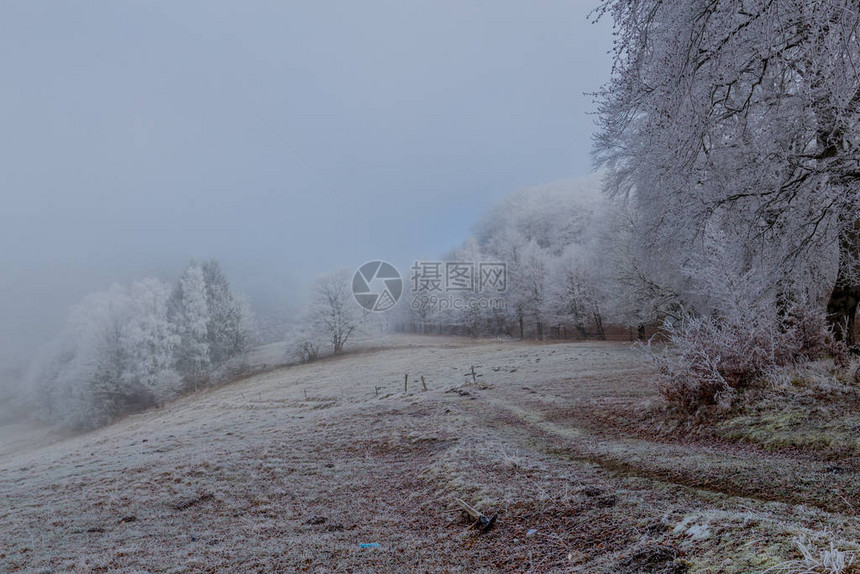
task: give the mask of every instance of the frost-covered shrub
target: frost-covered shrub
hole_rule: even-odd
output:
[[[782,340],[787,347],[783,352],[806,361],[814,360],[826,356],[830,356],[838,367],[846,367],[850,364],[848,349],[845,343],[836,339],[823,314],[811,311],[808,306],[797,304],[789,308],[781,323],[782,330],[787,336]]]
[[[781,314],[772,306],[747,305],[742,309],[736,308],[731,314],[702,316],[689,312],[683,313],[680,320],[665,322],[664,331],[669,343],[668,349],[653,357],[660,370],[658,382],[659,391],[668,401],[682,410],[691,413],[704,406],[715,405],[730,405],[738,390],[758,379],[775,367],[806,362],[830,354],[838,363],[846,357],[844,345],[835,342],[822,316],[804,304],[793,304]]]
[[[301,328],[296,330],[288,336],[288,344],[285,359],[288,362],[306,363],[316,360],[319,356],[322,344],[322,340],[320,336],[316,335],[308,328]]]

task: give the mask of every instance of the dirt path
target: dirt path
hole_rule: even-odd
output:
[[[385,342],[387,349],[276,371],[179,401],[164,409],[132,417],[113,426],[27,452],[0,456],[0,571],[159,572],[259,571],[366,572],[755,572],[794,557],[793,538],[804,535],[814,542],[858,540],[858,483],[853,461],[818,460],[802,453],[768,453],[750,446],[673,441],[635,430],[655,399],[649,367],[626,344],[537,344],[408,336]],[[459,497],[498,517],[497,528],[477,536],[455,504]],[[409,393],[403,393],[403,377],[409,373]],[[421,375],[430,389],[422,391]]]

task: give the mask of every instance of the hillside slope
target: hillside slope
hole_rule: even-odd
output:
[[[273,371],[183,399],[162,409],[133,416],[101,430],[64,439],[29,450],[0,449],[0,571],[157,572],[260,571],[421,572],[756,572],[797,556],[793,539],[804,536],[814,546],[860,539],[854,508],[860,507],[856,460],[820,460],[808,453],[774,452],[747,445],[670,440],[637,424],[656,402],[650,367],[628,344],[611,343],[544,344],[430,337],[400,337],[385,342],[388,347]],[[456,506],[462,498],[486,513],[499,513],[495,528],[478,536]]]

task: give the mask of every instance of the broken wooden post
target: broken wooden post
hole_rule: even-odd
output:
[[[404,393],[407,393],[408,391],[408,372],[404,377]]]
[[[475,520],[479,520],[481,514],[474,508],[464,501],[460,499],[456,500],[460,506]]]
[[[497,514],[495,514],[491,517],[487,517],[461,499],[458,499],[457,502],[470,517],[477,521],[470,527],[473,528],[480,527],[481,532],[485,532],[493,526],[497,518]]]
[[[477,378],[484,376],[482,375],[477,373],[476,371],[476,365],[475,367],[474,365],[470,367],[470,371],[466,373],[465,372],[465,376],[471,376],[473,380],[473,384],[477,382]]]
[[[424,392],[425,391],[427,391],[427,387],[425,379],[425,378],[423,375],[420,377]]]

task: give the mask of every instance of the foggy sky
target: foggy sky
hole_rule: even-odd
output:
[[[304,287],[321,271],[382,258],[403,266],[415,258],[435,257],[460,243],[486,208],[519,187],[588,174],[593,105],[590,96],[610,75],[610,22],[589,23],[592,1],[482,2],[56,2],[5,2],[0,9],[0,199],[0,362],[20,357],[63,325],[67,307],[89,292],[148,275],[172,280],[189,258],[219,258],[232,282],[266,310],[299,306]],[[273,127],[367,221],[373,232],[262,121]],[[573,145],[551,168],[546,168],[573,141]]]

